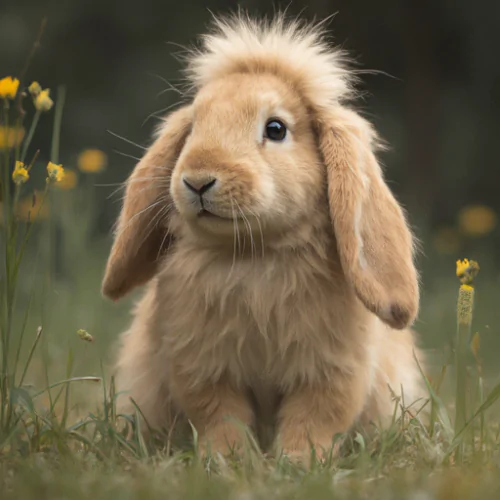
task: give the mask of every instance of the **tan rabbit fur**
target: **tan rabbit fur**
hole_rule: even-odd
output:
[[[347,431],[357,422],[383,422],[392,416],[395,406],[390,393],[403,394],[407,404],[423,396],[418,369],[413,357],[414,341],[410,326],[417,314],[419,301],[418,280],[413,261],[413,240],[402,211],[384,181],[375,153],[379,145],[372,125],[346,105],[353,96],[350,73],[341,65],[341,53],[327,45],[318,28],[285,22],[281,16],[269,24],[239,17],[216,22],[216,32],[204,38],[203,48],[188,57],[188,73],[194,96],[191,102],[170,114],[129,180],[103,285],[103,293],[116,300],[138,285],[147,284],[130,329],[124,334],[118,365],[118,386],[136,401],[151,427],[168,428],[175,416],[190,420],[199,433],[201,445],[225,453],[242,442],[240,430],[228,416],[254,428],[275,422],[277,442],[285,453],[301,456],[313,444],[318,450],[329,449],[335,434]],[[286,138],[276,141],[266,137],[267,123],[276,118],[286,126]],[[130,409],[128,397],[123,397],[124,410]]]

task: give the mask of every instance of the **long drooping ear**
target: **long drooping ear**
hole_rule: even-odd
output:
[[[340,108],[322,117],[318,122],[319,145],[327,170],[328,195],[331,219],[334,227],[340,261],[346,278],[353,286],[358,297],[368,309],[393,328],[403,329],[413,322],[418,312],[419,304],[418,278],[413,260],[414,242],[402,209],[386,184],[374,153],[376,142],[375,134],[370,124],[356,113],[346,108]]]
[[[168,224],[168,212],[171,207],[171,199],[169,191],[171,174],[190,129],[192,111],[190,106],[185,106],[172,113],[167,119],[156,140],[135,168],[127,182],[123,206],[116,227],[115,238],[107,264],[102,287],[103,294],[115,300],[121,298],[133,288],[150,280],[156,272],[160,255],[169,245]]]

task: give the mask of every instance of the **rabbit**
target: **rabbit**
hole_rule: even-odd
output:
[[[241,15],[216,19],[214,29],[203,38],[202,48],[188,53],[186,71],[192,97],[163,120],[150,146],[129,177],[102,285],[103,294],[116,301],[141,285],[145,293],[135,307],[132,325],[122,336],[117,365],[117,386],[135,401],[150,428],[169,429],[177,419],[194,425],[202,452],[228,454],[244,447],[240,423],[251,429],[272,428],[275,449],[291,457],[304,457],[313,445],[319,454],[328,452],[336,435],[348,432],[360,423],[385,425],[392,419],[399,396],[408,405],[425,397],[416,358],[424,362],[412,326],[419,310],[419,279],[415,264],[415,239],[401,207],[386,184],[376,155],[383,146],[373,126],[354,109],[355,80],[342,52],[330,45],[320,25],[286,20],[283,15],[266,22]],[[123,410],[133,411],[129,397],[123,397]]]

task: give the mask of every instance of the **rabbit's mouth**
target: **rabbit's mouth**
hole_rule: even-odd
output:
[[[223,220],[232,220],[232,218],[220,216],[210,211],[205,208],[203,208],[198,212],[197,217],[200,218],[211,218]]]

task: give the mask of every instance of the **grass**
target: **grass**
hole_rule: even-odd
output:
[[[102,300],[98,292],[109,241],[96,239],[91,230],[98,216],[94,202],[99,165],[80,165],[78,184],[69,183],[71,169],[66,166],[66,181],[56,182],[36,144],[36,127],[54,125],[48,160],[59,163],[59,138],[63,119],[64,89],[57,89],[55,109],[44,111],[29,108],[31,95],[22,81],[16,99],[3,98],[2,126],[20,128],[31,117],[27,136],[4,143],[0,156],[2,222],[0,226],[0,321],[1,343],[0,372],[0,499],[80,498],[84,499],[229,498],[242,499],[403,498],[499,498],[500,428],[496,405],[500,393],[495,362],[499,345],[493,328],[485,326],[487,317],[493,317],[497,309],[495,280],[490,278],[477,287],[481,299],[475,309],[474,265],[463,266],[457,304],[457,282],[452,264],[434,292],[424,295],[422,319],[417,326],[429,344],[433,343],[431,370],[422,373],[429,390],[430,421],[424,421],[414,409],[405,413],[409,418],[394,421],[388,430],[373,429],[370,437],[359,432],[346,437],[340,458],[319,463],[312,449],[311,467],[294,464],[283,457],[264,457],[249,436],[245,452],[239,456],[199,458],[196,448],[196,433],[193,429],[194,446],[165,437],[145,442],[135,427],[135,415],[117,415],[115,403],[117,396],[110,367],[116,335],[127,325],[130,300],[114,306]],[[24,182],[12,183],[13,168],[22,154],[31,167]],[[26,117],[18,111],[27,108]]]

